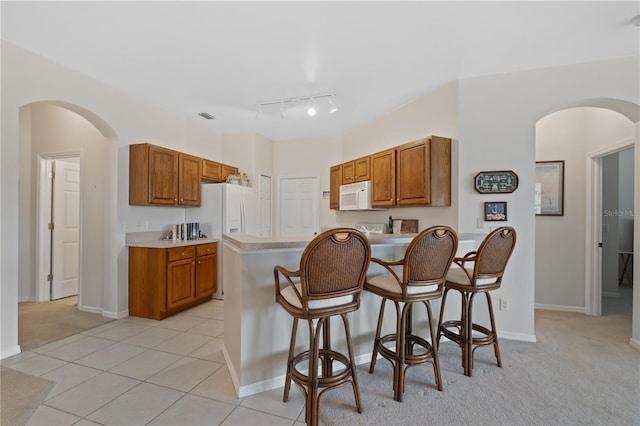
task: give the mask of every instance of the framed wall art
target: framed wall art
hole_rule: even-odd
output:
[[[484,221],[507,221],[507,202],[484,202]]]
[[[535,214],[538,216],[564,216],[564,161],[541,161],[536,163],[535,194]]]
[[[512,193],[518,188],[518,177],[516,173],[512,171],[484,171],[477,174],[474,179],[474,187],[477,192],[484,194],[507,193]]]

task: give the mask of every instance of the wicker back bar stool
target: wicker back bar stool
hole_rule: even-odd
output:
[[[367,238],[360,232],[351,228],[336,228],[320,234],[309,243],[303,252],[298,271],[290,271],[280,266],[274,266],[276,301],[294,318],[287,364],[283,401],[287,402],[292,381],[304,392],[306,400],[305,418],[308,425],[317,425],[319,416],[319,400],[323,392],[350,382],[353,388],[357,411],[361,413],[362,409],[347,314],[359,308],[361,294],[371,256],[371,249]],[[331,347],[330,319],[334,316],[340,316],[344,327],[348,354],[339,353]],[[308,324],[309,349],[295,354],[298,320],[306,320]],[[343,368],[337,368],[334,374],[334,363]]]
[[[438,341],[443,336],[455,342],[462,348],[462,364],[465,376],[472,376],[473,364],[473,356],[476,349],[481,346],[493,345],[498,367],[502,366],[490,291],[500,288],[505,268],[516,244],[516,231],[511,227],[501,227],[488,234],[482,242],[477,251],[472,251],[461,258],[455,257],[454,262],[458,267],[452,267],[447,275],[438,326]],[[472,317],[474,297],[479,293],[484,293],[487,299],[490,321],[490,329],[474,322]],[[453,320],[443,321],[447,295],[451,289],[460,292],[462,300],[461,315],[460,320]]]
[[[410,367],[419,365],[432,364],[438,390],[442,390],[442,382],[438,358],[436,332],[434,326],[430,301],[441,297],[446,276],[457,249],[458,237],[454,230],[445,226],[434,226],[423,231],[414,238],[406,249],[404,258],[396,261],[386,261],[372,257],[371,261],[383,266],[388,273],[371,277],[365,284],[365,290],[374,293],[382,298],[369,372],[373,374],[378,354],[390,361],[394,368],[393,388],[395,401],[402,401],[405,388],[406,371]],[[429,330],[426,336],[419,336],[412,322],[412,314],[416,303],[423,304],[426,309]],[[396,312],[396,328],[395,333],[380,336],[383,322],[383,316],[387,300],[393,301]],[[402,274],[395,273],[394,268],[402,268]]]

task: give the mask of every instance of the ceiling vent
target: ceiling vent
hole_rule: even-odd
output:
[[[208,120],[214,120],[216,117],[206,112],[200,112],[202,113],[198,113],[198,115]]]

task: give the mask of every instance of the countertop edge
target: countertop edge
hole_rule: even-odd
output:
[[[196,245],[211,243],[217,243],[221,242],[217,239],[206,238],[208,239],[190,240],[183,241],[163,240],[144,241],[136,242],[131,242],[126,244],[127,247],[156,248],[162,248],[160,249],[169,248],[182,247]]]

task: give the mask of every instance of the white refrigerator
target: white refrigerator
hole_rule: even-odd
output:
[[[199,222],[201,231],[206,237],[219,240],[217,256],[217,290],[213,297],[217,299],[223,299],[224,287],[224,279],[222,272],[223,251],[222,246],[222,234],[228,234],[243,233],[257,236],[260,232],[260,218],[259,195],[256,188],[230,184],[223,183],[219,184],[203,184],[202,187],[200,208],[187,208],[185,214],[185,222]]]

